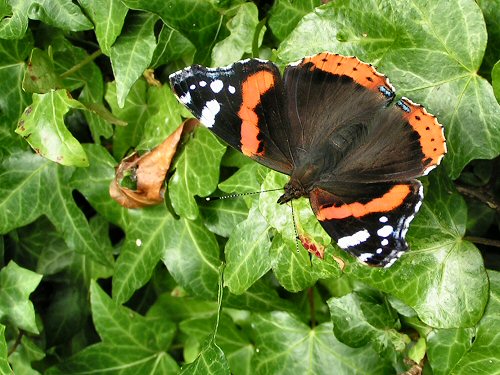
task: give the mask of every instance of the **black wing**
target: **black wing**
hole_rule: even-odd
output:
[[[197,65],[192,66],[170,75],[171,86],[181,102],[207,127],[231,146],[264,165],[283,173],[290,174],[293,168],[293,157],[288,137],[291,128],[285,112],[283,83],[278,68],[271,62],[253,59],[237,62],[225,68],[207,68]]]

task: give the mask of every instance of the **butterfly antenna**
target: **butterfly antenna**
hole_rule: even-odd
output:
[[[299,247],[298,243],[299,239],[297,227],[295,217],[293,204],[293,200],[290,201],[292,213],[292,218],[294,230],[295,236],[295,240],[296,250],[298,254],[299,252]]]
[[[244,196],[259,194],[268,192],[279,191],[284,189],[282,188],[277,188],[275,189],[264,190],[260,191],[252,192],[238,193],[221,196],[211,197],[205,197],[206,201],[210,201],[226,199],[230,199],[239,197]]]

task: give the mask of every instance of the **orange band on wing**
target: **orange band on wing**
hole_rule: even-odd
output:
[[[343,219],[351,216],[357,218],[376,212],[388,212],[401,205],[409,194],[411,193],[411,188],[409,185],[401,184],[393,186],[387,193],[385,193],[382,197],[376,198],[364,204],[356,202],[349,204],[344,204],[339,206],[321,207],[316,214],[318,220],[322,221],[336,219]]]
[[[273,73],[264,70],[251,75],[242,83],[242,103],[238,115],[242,121],[241,128],[241,149],[242,153],[248,156],[257,155],[263,156],[263,152],[261,142],[259,138],[260,130],[258,125],[259,119],[255,110],[261,101],[261,96],[274,86],[275,83]]]
[[[427,112],[425,108],[422,106],[413,102],[406,98],[402,98],[397,104],[404,112],[403,116],[414,130],[419,134],[422,151],[424,155],[422,162],[424,166],[424,172],[425,174],[435,166],[439,164],[441,160],[446,153],[446,141],[444,135],[443,127],[437,120],[435,116]]]
[[[336,75],[344,75],[350,77],[356,82],[372,91],[379,92],[382,85],[387,90],[393,93],[394,89],[386,77],[382,74],[378,73],[372,65],[361,62],[357,57],[348,57],[336,54],[332,54],[324,52],[314,56],[304,58],[302,64],[312,63],[314,67],[323,71]]]

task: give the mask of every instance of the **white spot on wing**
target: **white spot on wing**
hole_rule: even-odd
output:
[[[357,232],[350,236],[346,236],[341,238],[337,241],[337,244],[342,248],[346,248],[357,245],[361,243],[366,241],[370,236],[369,232],[367,230],[363,230]]]
[[[203,108],[201,113],[200,122],[202,122],[205,126],[210,128],[211,127],[215,124],[215,118],[218,113],[219,113],[220,109],[220,104],[216,101],[218,100],[213,99],[213,100],[207,102]]]
[[[381,254],[383,250],[381,249],[383,248],[378,248],[376,251],[377,254]]]
[[[363,253],[358,256],[358,258],[363,262],[365,262],[373,256],[373,254],[371,253]]]
[[[207,81],[200,81],[199,83],[200,87],[205,87],[207,83],[205,82]]]
[[[228,91],[232,94],[234,94],[236,90],[234,89],[236,88],[230,85],[228,87]]]
[[[385,216],[381,216],[379,219],[380,222],[384,223],[388,221],[388,218]]]
[[[211,89],[214,93],[218,93],[222,90],[223,86],[223,82],[220,80],[215,80],[209,84]]]
[[[190,89],[193,90],[197,87],[193,84],[191,86],[190,84]]]
[[[387,239],[385,239],[381,241],[381,245],[383,246],[387,246],[389,242]]]
[[[192,100],[190,92],[187,92],[187,93],[179,97],[179,100],[184,104],[190,104]]]
[[[393,227],[389,225],[385,225],[377,231],[377,234],[381,237],[388,237],[393,231]]]

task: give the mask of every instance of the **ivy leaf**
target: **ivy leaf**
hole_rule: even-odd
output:
[[[210,201],[205,205],[200,207],[205,226],[212,232],[223,237],[229,237],[237,225],[244,221],[248,216],[248,208],[246,205],[244,200],[236,198],[237,199],[222,199]]]
[[[109,256],[111,252],[103,243],[99,243],[93,234],[83,213],[74,201],[69,183],[73,169],[60,166],[29,152],[15,154],[1,162],[0,167],[0,218],[0,233],[6,233],[16,228],[30,223],[42,215],[46,216],[62,235],[69,248],[89,256],[97,262],[109,267],[111,260]]]
[[[162,258],[170,273],[174,278],[189,294],[198,296],[204,299],[214,299],[217,295],[217,290],[219,274],[219,269],[221,262],[219,258],[219,247],[213,234],[206,229],[200,219],[192,221],[183,218],[171,224],[168,230],[168,235]]]
[[[170,180],[168,186],[168,192],[173,206],[178,215],[192,220],[198,217],[199,211],[195,196],[205,197],[214,191],[217,186],[219,175],[219,165],[226,148],[209,130],[203,127],[198,127],[191,136],[191,138],[185,146],[183,151],[174,164],[175,171]]]
[[[175,333],[175,325],[166,319],[152,319],[146,318],[118,304],[106,295],[94,281],[91,285],[91,302],[93,319],[98,333],[102,341],[86,348],[82,351],[46,372],[51,375],[93,371],[102,373],[121,374],[125,368],[132,373],[174,373],[178,371],[177,365],[172,357],[167,352]]]
[[[19,345],[15,352],[14,352],[9,356],[9,360],[12,366],[14,374],[30,374],[36,375],[41,374],[32,367],[32,362],[40,361],[45,357],[45,353],[34,341],[34,340],[26,336],[23,336]]]
[[[390,367],[379,358],[370,347],[358,348],[351,348],[337,341],[332,331],[332,323],[321,324],[312,329],[295,317],[284,312],[273,312],[254,315],[252,328],[255,336],[256,353],[253,357],[252,365],[255,374],[302,373],[328,373],[351,374],[367,373],[372,374],[386,374],[390,372]]]
[[[207,340],[207,341],[197,359],[193,362],[183,367],[180,374],[184,375],[195,374],[215,374],[213,375],[225,374],[229,375],[230,371],[228,363],[224,353],[214,340]]]
[[[59,90],[55,91],[51,91],[45,94],[33,94],[33,103],[24,112],[19,121],[16,132],[25,138],[30,145],[36,152],[50,160],[54,161],[63,165],[83,167],[88,165],[87,157],[81,145],[73,136],[66,127],[64,120],[64,116],[70,108],[84,109],[85,107],[77,101],[68,97],[66,90]]]
[[[494,66],[492,70],[491,77],[492,75],[492,84],[495,96],[498,102],[500,102],[500,61],[498,61]]]
[[[462,197],[454,191],[442,174],[440,180],[437,173],[431,179],[430,187],[426,189],[424,203],[418,215],[412,223],[408,234],[411,250],[389,269],[372,269],[357,262],[345,270],[355,277],[396,297],[414,309],[422,321],[432,327],[443,328],[471,327],[477,323],[482,316],[488,297],[488,282],[481,255],[473,244],[463,240],[466,226],[466,205]]]
[[[2,125],[0,131],[6,133],[11,136],[11,131],[18,120],[22,112],[30,102],[31,96],[23,91],[21,84],[24,76],[25,68],[25,64],[24,60],[28,57],[33,46],[33,38],[29,32],[23,39],[17,40],[6,40],[0,39],[0,92],[2,92],[2,100],[0,100],[0,122]],[[0,142],[0,151],[7,148],[6,142]]]
[[[27,15],[32,3],[30,0],[13,1],[12,0],[8,2],[4,0],[2,6],[8,10],[8,12],[1,14],[2,18],[0,25],[0,39],[21,39],[25,35],[28,24],[28,19]]]
[[[407,2],[403,5],[395,0],[381,3],[374,0],[357,3],[344,0],[329,3],[304,17],[297,27],[279,47],[278,56],[282,61],[289,62],[325,50],[348,55],[356,55],[361,59],[379,66],[381,72],[388,75],[397,88],[413,100],[421,103],[444,124],[449,154],[443,159],[452,178],[457,178],[464,166],[473,159],[492,159],[500,153],[500,129],[495,121],[500,115],[500,106],[496,101],[490,84],[477,74],[485,50],[487,37],[485,23],[479,6],[474,2],[463,0],[433,2],[426,0]],[[436,68],[429,70],[429,64]],[[442,14],[448,15],[445,21]]]
[[[5,338],[5,326],[1,324],[0,325],[0,371],[4,374],[11,374],[12,370],[7,359],[8,355],[8,351],[7,344]]]
[[[351,347],[362,347],[368,344],[372,346],[377,353],[392,361],[394,365],[401,364],[403,358],[402,354],[407,344],[410,340],[409,337],[398,332],[400,328],[400,324],[396,313],[388,308],[386,301],[377,301],[381,298],[373,293],[369,296],[354,292],[338,298],[332,298],[328,301],[335,335],[337,339]],[[401,367],[399,372],[405,369]]]
[[[58,76],[55,71],[53,61],[46,52],[37,48],[34,48],[31,53],[30,59],[24,77],[22,86],[25,91],[32,93],[46,93],[54,89],[61,88],[62,86]]]
[[[194,45],[184,36],[180,32],[165,25],[164,25],[158,38],[158,42],[152,58],[151,66],[155,68],[173,61],[180,60],[181,65],[179,69],[192,64],[196,49]]]
[[[218,39],[223,18],[223,15],[213,2],[204,0],[186,0],[180,2],[176,0],[124,0],[123,2],[128,8],[135,9],[146,10],[158,14],[166,25],[173,29],[178,31],[189,39],[196,46],[195,62],[208,65],[210,58],[210,48]]]
[[[0,270],[0,319],[8,319],[11,324],[21,329],[37,334],[39,333],[35,320],[35,311],[32,303],[29,299],[29,295],[36,289],[41,280],[42,276],[19,266],[15,263],[11,261],[8,265]]]
[[[481,9],[484,17],[488,33],[488,41],[483,61],[481,67],[481,75],[488,78],[493,66],[498,60],[500,57],[500,26],[498,22],[498,15],[500,11],[500,3],[496,0],[482,0],[477,2]]]
[[[128,9],[120,0],[110,0],[103,3],[96,0],[79,0],[80,3],[92,20],[95,26],[95,32],[100,48],[106,55],[110,56],[111,47],[121,33],[122,29]]]
[[[238,225],[231,235],[225,247],[226,263],[226,267],[224,273],[224,283],[233,294],[241,294],[246,290],[267,272],[271,269],[271,259],[268,255],[271,244],[269,232],[270,228],[266,221],[259,212],[257,207],[253,207],[250,211],[247,219]]]
[[[67,31],[82,31],[92,29],[93,27],[92,23],[86,18],[79,7],[70,0],[38,0],[29,7],[27,14],[30,19],[39,20],[45,23]]]
[[[126,232],[127,236],[115,266],[115,275],[113,279],[113,297],[120,303],[127,301],[132,295],[134,291],[138,289],[146,283],[150,278],[155,267],[160,260],[167,243],[169,242],[168,237],[172,235],[172,228],[174,225],[174,219],[163,204],[156,207],[145,208],[140,210],[130,210],[129,224],[124,228]]]
[[[439,375],[450,374],[455,366],[460,360],[471,348],[475,333],[475,328],[456,328],[454,329],[450,329],[434,330],[429,333],[427,337],[427,342],[428,348],[427,355],[434,374]]]
[[[227,22],[226,26],[231,33],[228,37],[216,43],[212,51],[212,66],[224,66],[240,59],[246,53],[252,53],[252,44],[257,26],[259,22],[257,6],[253,3],[243,3],[238,7],[235,15]],[[259,37],[261,43],[265,28],[263,28]]]
[[[220,315],[220,322],[217,330],[216,341],[226,359],[222,358],[220,370],[225,371],[225,367],[222,363],[227,362],[232,373],[237,374],[251,374],[251,369],[250,362],[254,352],[253,346],[246,334],[239,329],[230,317],[224,314]],[[188,336],[191,341],[197,341],[190,344],[199,348],[205,338],[210,335],[213,335],[214,317],[204,318],[187,319],[181,322],[179,326],[180,330]],[[186,360],[189,361],[187,357],[187,353],[185,353]],[[216,348],[212,345],[212,351]],[[219,373],[211,369],[215,374]]]
[[[269,24],[271,30],[276,38],[280,41],[284,40],[292,31],[303,17],[308,13],[313,11],[315,7],[321,5],[321,0],[276,0],[274,3],[270,11]]]
[[[500,345],[500,336],[498,335],[500,324],[500,272],[490,271],[488,273],[490,281],[490,292],[488,304],[483,316],[477,328],[475,339],[469,351],[464,354],[464,356],[453,369],[454,374],[488,373],[490,373],[492,369],[496,369],[500,368],[500,356],[497,349]]]
[[[116,89],[118,106],[123,109],[126,98],[132,86],[148,67],[151,61],[156,45],[156,41],[153,30],[155,24],[157,20],[157,16],[147,13],[140,13],[130,16],[127,22],[127,30],[117,39],[115,43],[110,49],[110,57],[114,74],[116,79]]]

